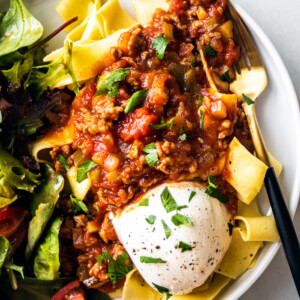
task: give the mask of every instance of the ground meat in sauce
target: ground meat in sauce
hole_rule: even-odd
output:
[[[244,113],[239,102],[222,101],[219,94],[212,91],[209,87],[201,61],[199,51],[209,44],[218,54],[211,56],[205,55],[212,72],[219,75],[235,64],[239,57],[239,49],[231,38],[224,40],[216,28],[226,21],[224,14],[226,0],[171,0],[169,13],[159,9],[153,15],[153,21],[146,27],[138,25],[120,36],[118,47],[111,48],[111,52],[115,57],[115,62],[103,71],[103,74],[122,68],[130,69],[124,81],[120,82],[118,95],[114,97],[96,96],[97,82],[90,82],[83,88],[73,102],[75,130],[75,141],[73,145],[53,148],[52,154],[57,172],[65,172],[57,159],[57,155],[63,155],[70,167],[74,162],[74,156],[79,149],[84,156],[88,156],[99,165],[91,171],[92,190],[85,202],[91,209],[91,215],[79,215],[74,217],[74,225],[69,219],[63,231],[68,239],[71,233],[75,249],[79,251],[77,275],[88,287],[93,287],[108,292],[114,290],[123,283],[112,285],[107,275],[107,265],[97,263],[97,256],[107,250],[115,258],[126,251],[117,238],[108,216],[109,211],[128,204],[147,189],[164,181],[193,179],[206,182],[208,175],[221,175],[226,158],[226,150],[232,138],[236,136],[249,150],[253,150],[252,144]],[[139,89],[148,89],[149,93],[145,100],[132,112],[125,115],[124,110],[131,95]],[[153,40],[163,33],[167,39],[172,32],[163,60],[158,60],[152,47]],[[231,201],[226,205],[233,215],[237,212],[237,202],[234,190],[219,176],[217,182]],[[160,160],[150,167],[145,158],[144,148],[150,143],[154,143]],[[173,125],[159,130],[148,127],[162,122],[162,118],[167,122],[173,119]],[[199,20],[198,11],[200,4],[208,14],[204,19]],[[228,86],[222,84],[219,91],[228,92]],[[89,224],[94,226],[95,231],[89,232]],[[100,212],[92,208],[95,204],[100,208]],[[200,91],[202,102],[199,97],[195,90]],[[201,120],[200,109],[203,114],[203,125]],[[179,139],[184,132],[186,139]],[[62,204],[68,208],[69,203]]]

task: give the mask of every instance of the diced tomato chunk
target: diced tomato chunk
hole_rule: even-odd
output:
[[[96,84],[93,82],[88,84],[84,88],[80,90],[78,95],[74,100],[72,104],[72,106],[75,110],[79,110],[83,107],[87,109],[91,109],[92,107],[92,102],[93,98],[97,91]]]
[[[74,280],[65,286],[55,294],[52,298],[52,300],[64,300],[68,299],[71,300],[84,300],[86,299],[82,288],[79,280]]]
[[[143,137],[150,135],[153,131],[148,125],[150,124],[154,124],[157,120],[157,116],[154,115],[150,113],[148,109],[144,107],[136,109],[133,113],[127,114],[123,122],[122,123],[120,134],[121,138],[126,142]]]
[[[173,13],[174,12],[179,15],[182,13],[183,7],[183,0],[171,0],[170,3],[170,9]]]

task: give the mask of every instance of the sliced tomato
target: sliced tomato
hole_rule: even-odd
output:
[[[9,207],[0,211],[0,235],[6,237],[10,242],[14,250],[17,249],[24,239],[27,233],[29,221],[29,212],[22,207]]]
[[[80,281],[78,280],[74,280],[65,286],[55,294],[52,298],[52,300],[67,300],[65,299],[72,300],[86,300],[83,289],[80,284]]]

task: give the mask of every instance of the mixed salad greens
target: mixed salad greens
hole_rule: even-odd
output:
[[[53,113],[61,105],[66,96],[72,99],[79,89],[72,67],[72,43],[64,45],[68,48],[67,54],[49,64],[43,62],[46,52],[47,42],[68,25],[74,22],[76,18],[64,24],[43,40],[43,26],[27,9],[21,0],[10,0],[10,7],[6,12],[0,13],[0,283],[1,299],[50,299],[59,290],[68,283],[69,288],[82,292],[78,281],[73,278],[60,278],[59,243],[59,230],[63,220],[63,215],[55,206],[64,187],[64,177],[55,173],[51,166],[37,163],[30,155],[28,145],[44,133],[45,129],[51,125]],[[65,90],[50,90],[53,83],[66,74],[70,74],[73,82],[73,91]],[[87,299],[105,299],[109,297],[96,291],[89,291]]]

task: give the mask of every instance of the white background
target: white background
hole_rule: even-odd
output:
[[[240,5],[251,15],[269,37],[279,53],[285,64],[291,77],[297,93],[298,99],[300,99],[300,0],[234,0]],[[298,295],[291,276],[289,270],[282,247],[267,269],[251,288],[240,298],[243,300],[290,300],[299,299]],[[294,221],[299,238],[300,236],[300,208],[299,206]],[[296,130],[291,130],[290,134],[300,135],[299,128]]]

